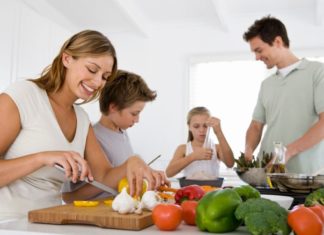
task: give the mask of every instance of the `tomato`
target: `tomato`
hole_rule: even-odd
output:
[[[93,207],[98,205],[99,203],[99,201],[75,201],[73,202],[74,206],[81,207]]]
[[[319,205],[315,205],[317,206],[306,207],[308,208],[314,212],[321,220],[324,225],[324,207]]]
[[[154,207],[154,208],[152,212],[152,216],[154,224],[161,230],[165,230],[169,231],[174,230],[179,226],[182,220],[182,210],[181,206],[174,204],[159,204]]]
[[[300,206],[296,207],[294,207],[292,211],[289,212],[288,217],[288,224],[297,235],[322,235],[323,229],[323,224],[320,218],[310,209],[306,207]]]
[[[196,215],[196,208],[198,204],[198,201],[190,200],[186,200],[181,203],[181,206],[183,210],[182,217],[186,224],[191,225],[196,225],[195,219]]]
[[[321,219],[322,223],[324,223],[324,206],[320,205],[314,205],[316,206],[306,207],[311,210]],[[292,208],[295,209],[300,207],[304,207],[304,205],[302,204],[298,205],[297,205]]]

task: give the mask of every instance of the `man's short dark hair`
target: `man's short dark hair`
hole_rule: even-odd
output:
[[[289,48],[289,40],[285,25],[279,20],[274,17],[268,16],[264,17],[259,20],[256,20],[253,25],[251,25],[248,29],[243,35],[243,39],[247,42],[249,41],[253,38],[258,36],[262,39],[261,40],[272,46],[275,38],[279,35],[282,39],[285,47]]]

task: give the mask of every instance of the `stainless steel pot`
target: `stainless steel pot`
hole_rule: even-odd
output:
[[[285,192],[289,192],[308,193],[313,191],[319,188],[324,187],[324,175],[307,175],[303,174],[285,173],[273,173],[271,174],[267,174],[267,175],[270,179],[273,186],[279,189],[280,191]]]

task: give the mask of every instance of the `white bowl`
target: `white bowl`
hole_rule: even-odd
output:
[[[285,196],[275,195],[271,195],[261,194],[261,197],[267,199],[277,202],[280,206],[288,210],[289,210],[290,207],[294,199],[293,197]]]

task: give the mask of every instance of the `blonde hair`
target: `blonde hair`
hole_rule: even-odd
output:
[[[206,108],[202,106],[197,106],[199,107],[195,107],[190,110],[187,115],[187,124],[189,127],[192,117],[196,115],[206,114],[206,115],[210,116],[210,111]],[[193,140],[193,135],[191,131],[190,132],[190,128],[188,132],[188,137],[187,142],[189,142]]]
[[[117,61],[115,49],[111,43],[108,38],[101,33],[97,31],[91,30],[84,30],[74,35],[64,43],[58,55],[54,59],[51,65],[47,66],[42,72],[40,77],[32,81],[40,87],[48,92],[55,92],[59,91],[62,87],[65,81],[66,69],[62,61],[62,57],[63,53],[66,53],[77,59],[81,57],[99,56],[104,55],[109,55],[113,57],[114,61],[111,78],[113,78],[117,70]],[[83,103],[91,101],[95,99],[100,95],[100,91],[96,91],[90,99]]]

